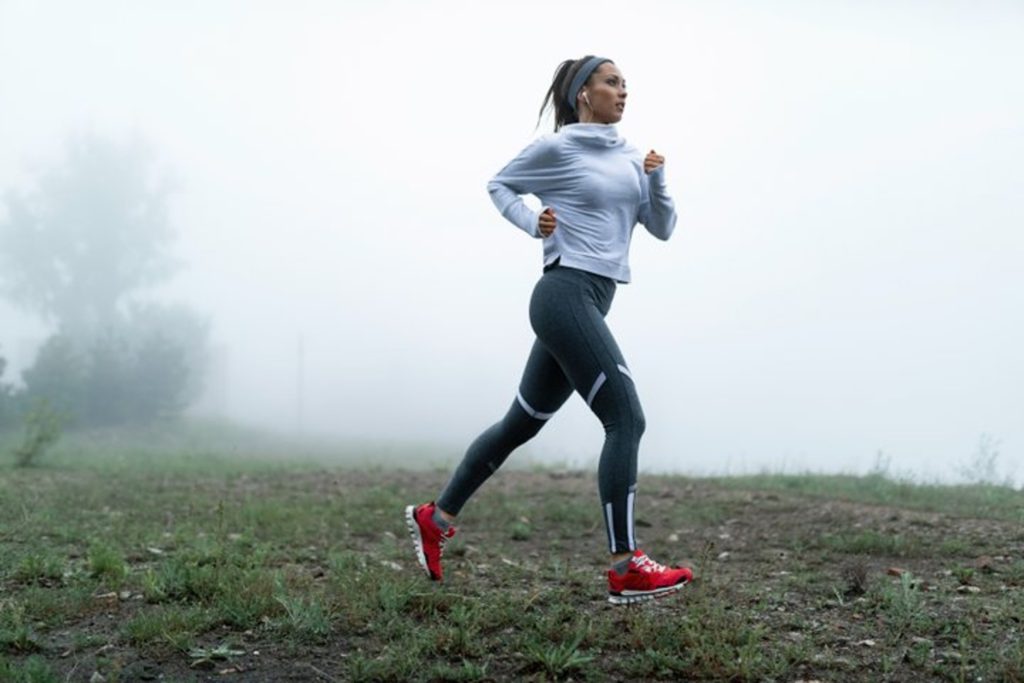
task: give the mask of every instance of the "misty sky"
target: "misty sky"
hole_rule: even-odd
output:
[[[638,229],[631,252],[634,283],[620,287],[608,319],[635,377],[648,421],[640,467],[696,472],[798,469],[865,471],[882,451],[896,470],[930,478],[951,475],[975,453],[982,433],[1000,441],[1002,471],[1024,480],[1024,60],[1024,5],[1018,2],[298,2],[0,2],[0,190],[28,187],[37,171],[60,161],[67,136],[84,132],[148,142],[178,186],[170,207],[179,236],[175,253],[189,265],[155,296],[190,303],[211,317],[220,359],[218,387],[206,410],[285,430],[297,428],[298,340],[305,349],[303,427],[307,432],[443,444],[454,458],[511,404],[532,338],[526,307],[541,266],[541,245],[500,217],[486,193],[487,180],[536,135],[537,112],[558,62],[590,53],[614,58],[629,83],[629,106],[618,131],[634,145],[666,155],[666,178],[680,214],[676,234],[665,244]],[[528,456],[588,466],[595,461],[604,435],[598,422],[575,397],[528,448]],[[27,366],[48,328],[0,302],[0,344],[17,369]]]

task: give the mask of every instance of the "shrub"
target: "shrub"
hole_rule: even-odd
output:
[[[16,465],[20,467],[26,467],[37,463],[38,459],[53,445],[58,441],[62,433],[62,418],[51,406],[46,399],[40,399],[26,415],[23,441],[14,451]]]

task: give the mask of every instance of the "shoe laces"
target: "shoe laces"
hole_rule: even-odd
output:
[[[634,558],[633,561],[639,571],[646,573],[664,572],[669,571],[667,567],[656,562],[650,558],[645,554],[643,554]]]

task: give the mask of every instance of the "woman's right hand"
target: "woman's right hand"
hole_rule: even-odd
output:
[[[543,238],[547,238],[552,234],[556,227],[556,219],[554,211],[549,207],[544,210],[540,215],[538,228],[540,233]]]

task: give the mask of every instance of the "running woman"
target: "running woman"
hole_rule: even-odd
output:
[[[630,369],[605,321],[618,283],[629,283],[628,250],[634,226],[639,222],[655,237],[667,241],[676,225],[676,211],[666,186],[663,157],[652,150],[645,156],[619,136],[615,125],[622,119],[627,96],[626,81],[612,59],[588,56],[559,65],[541,108],[541,118],[550,101],[555,109],[554,133],[543,134],[513,159],[487,185],[492,200],[503,216],[531,236],[543,240],[543,274],[534,289],[529,307],[530,322],[536,336],[517,394],[505,417],[475,439],[435,502],[406,507],[406,520],[414,541],[418,561],[432,580],[442,581],[441,557],[445,542],[456,533],[455,519],[471,495],[500,467],[512,451],[535,436],[575,390],[602,422],[606,435],[598,467],[599,492],[610,555],[607,599],[614,604],[641,602],[677,591],[693,577],[689,568],[669,568],[655,562],[638,548],[634,530],[638,445],[646,424]],[[521,198],[532,193],[543,203],[540,210],[531,210]]]

